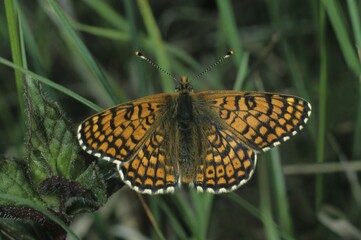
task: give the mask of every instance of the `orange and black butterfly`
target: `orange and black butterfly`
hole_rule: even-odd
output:
[[[222,193],[232,191],[244,184],[251,178],[257,162],[257,154],[268,150],[289,139],[303,128],[311,114],[311,104],[298,97],[282,94],[258,92],[222,91],[208,91],[195,93],[187,78],[181,77],[175,93],[169,94],[157,94],[121,104],[87,118],[78,128],[78,138],[80,146],[88,153],[116,164],[122,180],[130,187],[139,193],[156,194],[174,192],[175,188],[182,184],[191,184],[200,192]],[[221,60],[231,56],[231,52]],[[139,57],[144,57],[138,52]]]

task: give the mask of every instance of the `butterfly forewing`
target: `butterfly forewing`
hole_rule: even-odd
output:
[[[308,102],[300,98],[293,96],[269,93],[255,92],[215,91],[213,92],[202,92],[197,94],[197,97],[205,100],[221,120],[231,129],[235,132],[241,142],[256,151],[266,151],[273,147],[287,140],[301,130],[306,123],[311,113],[311,107]]]
[[[150,134],[154,129],[154,125],[158,125],[165,111],[164,107],[171,95],[167,94],[158,94],[119,105],[92,116],[85,120],[78,128],[78,139],[81,146],[84,150],[91,154],[109,161],[123,162],[131,159],[135,152],[139,149]]]

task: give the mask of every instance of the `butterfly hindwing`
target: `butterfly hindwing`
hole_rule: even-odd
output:
[[[306,101],[300,98],[294,96],[259,92],[246,92],[224,91],[214,91],[212,92],[202,92],[197,94],[198,98],[205,100],[210,107],[222,121],[239,134],[239,139],[245,144],[256,151],[266,151],[273,147],[287,140],[303,128],[311,114],[311,105]]]
[[[172,162],[169,153],[169,144],[174,144],[172,140],[167,135],[163,126],[159,126],[145,141],[133,159],[123,164],[117,164],[122,180],[130,187],[138,192],[152,194],[156,194],[169,192],[173,192],[178,180],[178,170],[175,162]]]
[[[195,173],[194,185],[197,190],[201,192],[205,191],[213,193],[222,193],[232,191],[244,184],[250,179],[256,166],[257,156],[256,152],[242,144],[236,135],[234,135],[232,131],[214,123],[213,123],[207,131],[205,135],[206,136],[207,146],[204,158],[198,166]]]

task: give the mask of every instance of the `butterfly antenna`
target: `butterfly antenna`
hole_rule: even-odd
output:
[[[221,58],[216,61],[216,62],[209,66],[204,70],[197,75],[190,81],[189,82],[189,83],[199,78],[205,74],[207,72],[220,63],[234,54],[234,51],[230,50],[228,53]]]
[[[135,54],[137,56],[143,60],[144,60],[154,67],[155,68],[162,72],[163,73],[171,77],[174,81],[178,83],[179,81],[171,74],[157,65],[145,56],[139,51],[136,51]]]

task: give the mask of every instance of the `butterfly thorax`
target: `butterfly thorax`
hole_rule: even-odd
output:
[[[192,122],[193,118],[193,112],[192,99],[189,93],[185,92],[186,93],[180,93],[179,97],[178,98],[177,112],[176,116],[178,128],[185,131],[189,130],[191,122]]]

